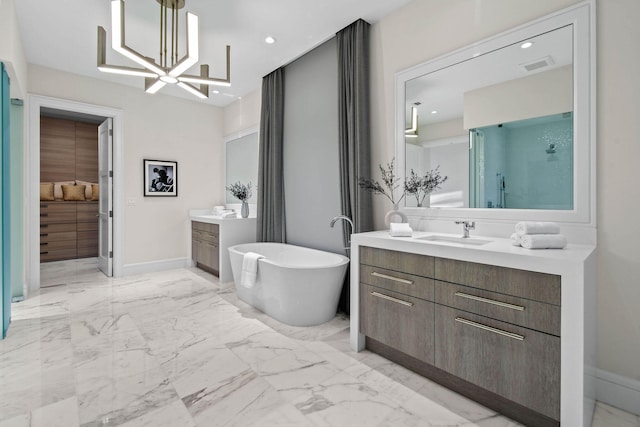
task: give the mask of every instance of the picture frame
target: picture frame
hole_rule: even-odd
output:
[[[143,159],[144,191],[144,197],[177,197],[178,193],[178,180],[177,161],[171,161]]]

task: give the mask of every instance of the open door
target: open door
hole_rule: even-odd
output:
[[[99,197],[99,240],[98,267],[103,273],[109,277],[113,276],[113,204],[112,200],[113,176],[113,149],[113,123],[112,118],[108,118],[98,127],[99,179],[100,196]]]

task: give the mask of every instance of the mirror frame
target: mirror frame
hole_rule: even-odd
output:
[[[594,226],[596,222],[596,184],[595,139],[596,135],[595,44],[595,3],[589,0],[561,10],[468,46],[398,72],[395,77],[396,103],[395,134],[395,154],[398,176],[406,176],[405,141],[406,102],[405,82],[429,73],[449,67],[478,55],[487,53],[549,31],[568,25],[573,25],[573,77],[574,129],[574,179],[573,210],[510,209],[482,208],[428,208],[402,207],[403,211],[411,216],[447,218],[468,218],[482,220],[513,221],[531,220],[542,221],[552,221]]]

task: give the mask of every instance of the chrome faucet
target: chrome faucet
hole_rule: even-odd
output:
[[[330,223],[330,226],[332,229],[337,221],[342,220],[347,221],[351,226],[351,231],[350,236],[354,231],[354,226],[353,222],[348,216],[342,215],[338,215],[332,219]],[[345,247],[345,248],[348,252],[350,249],[349,247]],[[350,238],[349,236],[348,243],[350,243]]]
[[[456,224],[462,224],[463,226],[463,238],[469,238],[469,231],[475,229],[475,222],[471,221],[455,221]]]
[[[348,222],[351,226],[351,228],[352,234],[354,230],[354,225],[351,219],[348,217],[344,215],[339,215],[335,217],[331,220],[330,226],[332,229],[338,220],[344,220]]]

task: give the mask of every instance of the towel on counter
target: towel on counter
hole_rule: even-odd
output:
[[[258,266],[258,260],[265,257],[262,255],[257,253],[251,252],[246,252],[243,257],[242,269],[241,276],[241,285],[247,288],[252,288],[255,284],[257,276]]]
[[[511,244],[514,246],[521,246],[521,237],[518,233],[514,233],[510,236]]]
[[[532,249],[561,249],[565,247],[567,243],[566,236],[559,234],[533,234],[531,235],[524,235],[520,236],[520,244],[523,248]]]
[[[522,236],[523,235],[548,234],[546,235],[558,234],[560,233],[560,229],[559,225],[553,222],[528,222],[518,222],[515,226],[516,233]]]
[[[412,237],[412,229],[408,223],[395,223],[391,222],[389,232],[392,237]]]

